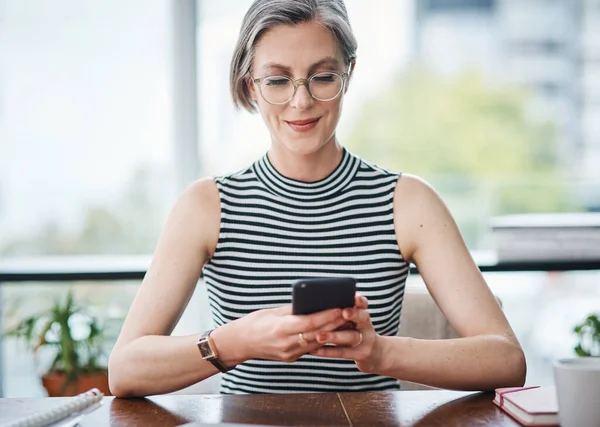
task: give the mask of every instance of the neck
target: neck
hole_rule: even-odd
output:
[[[292,152],[274,144],[268,152],[269,161],[278,172],[288,178],[305,182],[314,182],[326,178],[338,165],[342,159],[343,149],[337,142],[334,136],[332,139],[317,151],[309,154],[301,154]]]

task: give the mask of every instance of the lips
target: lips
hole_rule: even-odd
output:
[[[286,121],[286,122],[294,132],[305,132],[310,130],[314,128],[318,122],[320,118],[313,118],[304,120]]]
[[[306,125],[313,122],[315,122],[320,119],[318,118],[311,118],[313,119],[302,120],[292,121],[288,121],[286,122],[292,125],[300,125],[298,126]]]

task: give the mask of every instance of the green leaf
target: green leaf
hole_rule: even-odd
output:
[[[67,380],[66,386],[74,382],[82,373],[96,371],[106,371],[106,367],[99,366],[98,362],[105,354],[101,341],[103,337],[103,330],[98,320],[87,313],[85,308],[76,304],[72,291],[68,291],[64,298],[55,300],[46,312],[37,315],[25,317],[4,335],[12,335],[24,339],[30,348],[36,350],[43,346],[53,351],[52,360],[49,370],[61,371],[65,373]],[[90,330],[89,336],[80,340],[75,340],[68,320],[76,313],[83,316],[83,321],[89,324]],[[45,338],[51,330],[57,333],[56,339],[52,337]]]
[[[48,370],[51,371],[52,371],[56,370],[60,360],[62,356],[60,352],[57,352],[57,353],[52,362]]]
[[[579,343],[574,349],[576,353],[578,356],[585,357],[590,356],[590,353],[583,349]]]

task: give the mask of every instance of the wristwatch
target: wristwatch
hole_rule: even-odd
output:
[[[200,351],[202,358],[210,362],[221,372],[227,372],[235,367],[226,367],[218,358],[218,353],[215,344],[210,335],[213,330],[212,329],[203,333],[199,340],[198,339],[197,345]]]

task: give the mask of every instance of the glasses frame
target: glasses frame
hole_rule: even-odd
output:
[[[347,72],[342,73],[334,71],[320,71],[307,78],[301,78],[295,80],[288,76],[280,75],[270,75],[260,78],[255,78],[249,73],[251,79],[258,87],[261,96],[266,103],[273,105],[283,105],[291,101],[295,96],[299,86],[304,85],[306,88],[310,96],[314,99],[321,102],[327,102],[332,101],[338,98],[344,90],[346,85],[346,81],[349,75]],[[265,97],[262,91],[262,81],[268,78],[281,78],[289,80],[294,85],[294,90],[290,98],[283,102],[275,103],[268,101]],[[327,99],[321,99],[314,96],[311,91],[309,86],[311,81],[316,77],[323,74],[333,74],[339,77],[342,81],[342,85],[338,93],[334,97]]]

